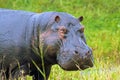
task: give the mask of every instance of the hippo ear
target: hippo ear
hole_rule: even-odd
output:
[[[83,21],[83,16],[80,16],[78,19],[80,22]]]
[[[60,17],[58,16],[57,17],[56,15],[55,20],[57,23],[60,21]]]

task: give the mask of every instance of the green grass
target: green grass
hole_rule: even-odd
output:
[[[119,80],[120,78],[120,35],[120,1],[118,0],[75,0],[0,0],[0,6],[1,8],[5,8],[21,10],[32,11],[37,12],[54,11],[58,11],[67,12],[75,16],[75,17],[84,16],[84,19],[82,23],[83,24],[85,25],[85,33],[87,40],[88,45],[93,49],[93,53],[95,61],[95,64],[93,68],[82,71],[75,71],[69,72],[71,71],[65,71],[61,69],[58,65],[53,66],[52,69],[49,80]],[[31,77],[27,76],[28,80],[30,80]]]

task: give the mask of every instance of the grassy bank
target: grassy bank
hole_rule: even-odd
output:
[[[120,1],[118,0],[113,0],[115,1],[109,0],[0,0],[0,8],[5,8],[21,10],[32,11],[36,12],[55,11],[60,11],[69,13],[75,16],[75,17],[84,16],[84,19],[82,23],[83,24],[85,25],[85,33],[87,40],[88,45],[93,49],[93,53],[95,62],[95,66],[93,68],[82,71],[75,71],[71,72],[62,70],[59,66],[56,65],[52,67],[52,69],[49,80],[119,80],[120,78],[120,35]],[[32,78],[30,76],[26,77],[30,79],[27,80],[29,80]]]

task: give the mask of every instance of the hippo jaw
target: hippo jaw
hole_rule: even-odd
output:
[[[72,59],[67,61],[62,62],[63,61],[59,62],[61,61],[58,61],[59,66],[63,69],[69,71],[82,70],[92,67],[93,67],[93,61],[91,56],[91,59],[85,60],[87,61],[84,61],[80,60],[82,61],[78,60],[78,61]]]
[[[82,70],[92,67],[93,67],[93,58],[92,54],[85,58],[81,57],[79,56],[81,55],[76,54],[76,55],[68,53],[61,53],[61,54],[58,54],[57,57],[58,65],[63,69],[69,71]],[[64,55],[60,55],[62,54],[63,54]],[[66,55],[67,54],[69,55]]]

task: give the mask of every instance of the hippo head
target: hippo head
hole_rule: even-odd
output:
[[[50,26],[52,26],[48,30],[46,34],[44,34],[45,38],[45,43],[47,46],[47,51],[46,56],[45,54],[47,60],[52,62],[50,63],[54,63],[53,62],[58,64],[59,66],[65,70],[80,70],[80,69],[82,70],[93,66],[93,61],[92,50],[87,46],[86,41],[84,34],[84,25],[83,27],[80,23],[83,19],[83,17],[82,16],[77,19],[72,16],[68,14],[64,13],[63,14],[61,13],[60,15],[56,15],[54,18],[54,23],[51,24]]]

